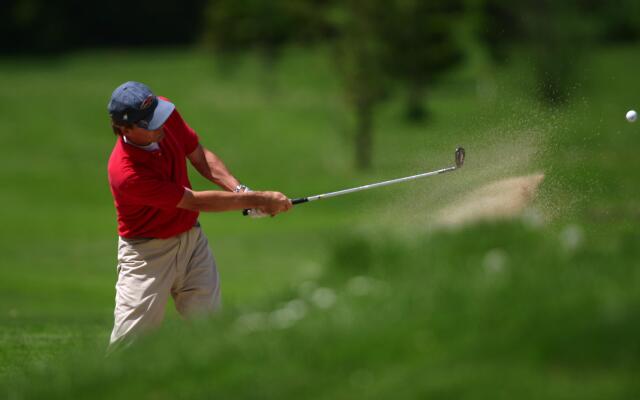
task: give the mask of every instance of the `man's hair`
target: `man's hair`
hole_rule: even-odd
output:
[[[131,123],[125,122],[116,123],[113,119],[111,119],[111,123],[112,129],[115,135],[120,135],[121,137],[122,133],[121,128],[133,128],[135,124]]]

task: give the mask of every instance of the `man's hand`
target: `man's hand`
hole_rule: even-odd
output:
[[[259,192],[263,199],[265,204],[257,208],[261,212],[272,216],[272,217],[282,212],[288,211],[292,206],[291,201],[283,194],[279,192],[266,191],[264,192]]]

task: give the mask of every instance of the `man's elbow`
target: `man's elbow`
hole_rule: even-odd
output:
[[[201,211],[201,208],[193,191],[187,188],[185,188],[184,194],[179,202],[176,207],[192,211]]]

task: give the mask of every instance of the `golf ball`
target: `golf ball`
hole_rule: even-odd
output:
[[[635,122],[637,118],[637,113],[635,110],[631,110],[626,113],[626,119],[630,122]]]

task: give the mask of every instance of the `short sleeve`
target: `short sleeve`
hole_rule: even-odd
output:
[[[163,209],[171,209],[175,208],[182,198],[184,194],[185,188],[173,182],[168,181],[164,181],[150,174],[138,174],[129,176],[118,185],[114,189],[121,199],[132,205],[150,206]]]
[[[182,146],[185,153],[187,155],[191,154],[197,147],[199,143],[199,138],[195,131],[186,123],[176,108],[170,117],[172,125],[172,128],[176,130],[180,137]]]

